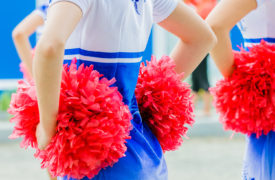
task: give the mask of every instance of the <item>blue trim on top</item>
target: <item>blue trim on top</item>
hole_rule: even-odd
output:
[[[254,39],[244,39],[244,42],[247,43],[259,43],[263,40],[270,43],[275,43],[275,38],[256,38]]]
[[[144,51],[140,52],[106,52],[90,51],[84,50],[80,48],[76,48],[74,49],[66,49],[65,51],[65,55],[81,55],[89,57],[103,58],[108,59],[119,58],[124,59],[139,58],[143,57],[144,53]]]
[[[38,8],[38,9],[45,13],[46,14],[48,7],[48,5],[43,5]]]
[[[135,62],[131,63],[125,62],[113,62],[115,63],[110,62],[104,63],[106,62],[99,62],[91,61],[83,59],[77,59],[77,63],[75,64],[82,64],[84,63],[85,65],[98,64],[105,64],[117,66],[117,64],[131,65],[135,64],[139,64],[142,62]],[[63,62],[63,64],[70,64],[72,61],[72,59],[64,59]]]
[[[140,3],[140,0],[132,0],[132,1],[134,4],[135,9],[137,14],[140,15],[139,8],[138,7],[138,3]],[[143,1],[146,3],[146,0]]]
[[[36,9],[39,11],[42,13],[43,13],[44,17],[45,16],[47,15],[48,5],[44,4],[45,5],[42,5]]]

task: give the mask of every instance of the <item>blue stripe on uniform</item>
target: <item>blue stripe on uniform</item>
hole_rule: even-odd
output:
[[[142,52],[104,52],[90,51],[84,50],[80,48],[77,48],[73,49],[66,49],[65,51],[65,55],[81,55],[89,57],[103,58],[108,59],[119,58],[123,59],[132,58],[139,58],[143,57],[144,53],[144,51]]]
[[[48,5],[43,5],[39,7],[40,10],[46,14],[48,7]]]
[[[259,43],[263,40],[270,43],[275,43],[275,38],[256,38],[254,39],[244,39],[244,42],[247,43]]]

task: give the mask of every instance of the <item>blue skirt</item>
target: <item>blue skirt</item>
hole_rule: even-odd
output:
[[[113,167],[109,167],[105,169],[100,171],[98,175],[91,179],[94,180],[168,180],[168,175],[167,168],[166,164],[161,147],[157,139],[151,131],[149,127],[142,121],[140,114],[137,107],[135,99],[131,107],[133,108],[131,112],[133,116],[132,125],[133,123],[133,129],[130,134],[131,139],[127,141],[127,147],[126,156],[120,159]],[[58,180],[76,180],[76,179],[65,177],[58,177]],[[90,180],[87,177],[81,180]]]
[[[157,139],[146,124],[142,120],[134,93],[139,72],[140,63],[100,63],[82,60],[77,60],[78,65],[83,63],[87,66],[93,65],[95,70],[99,71],[102,74],[108,79],[115,77],[117,81],[114,85],[118,87],[118,89],[122,95],[124,103],[128,105],[133,117],[132,123],[133,129],[130,133],[131,139],[127,141],[126,145],[127,147],[126,156],[120,159],[113,167],[109,167],[100,171],[98,175],[91,180],[167,180],[168,178],[167,168],[162,149]],[[59,177],[58,180],[74,180],[76,179],[70,178],[66,177]],[[71,61],[64,61],[70,65]],[[83,178],[83,180],[88,180],[88,178]]]
[[[244,162],[243,179],[246,180],[275,180],[275,131],[271,132],[267,135],[263,135],[259,138],[256,138],[256,134],[249,137],[247,137],[247,144],[245,158]]]

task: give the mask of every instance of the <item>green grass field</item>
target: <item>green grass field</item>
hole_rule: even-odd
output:
[[[0,96],[0,111],[6,111],[8,108],[10,103],[12,91],[7,91],[3,92]]]

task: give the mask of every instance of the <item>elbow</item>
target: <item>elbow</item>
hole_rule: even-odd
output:
[[[39,55],[43,56],[45,59],[50,60],[57,56],[62,50],[62,54],[65,46],[65,42],[62,41],[58,39],[49,39],[41,38],[41,39],[38,43],[36,49],[36,54],[39,53]]]
[[[214,31],[209,27],[209,28],[205,35],[203,39],[204,42],[209,45],[210,49],[212,49],[217,43],[218,42],[217,37]]]
[[[218,22],[214,21],[211,19],[206,19],[206,21],[209,26],[216,35],[220,34],[220,33],[226,29],[224,24],[222,24]]]
[[[201,40],[202,44],[207,44],[209,47],[209,49],[212,49],[217,43],[218,42],[216,34],[214,30],[207,24],[206,25],[207,27],[204,34],[202,34]]]
[[[17,41],[22,39],[26,37],[26,34],[24,33],[25,32],[17,28],[15,28],[12,33],[12,37],[14,41]]]
[[[194,47],[201,48],[199,49],[203,49],[208,52],[209,51],[214,48],[217,43],[217,38],[214,32],[209,28],[203,32],[205,33],[198,34],[196,38],[192,41],[188,43],[190,45]]]
[[[199,32],[201,33],[197,33],[196,36],[192,36],[193,38],[188,41],[183,39],[181,40],[185,43],[198,48],[202,48],[208,51],[210,51],[217,43],[218,42],[217,37],[215,33],[209,26],[210,25],[205,24],[204,28]]]
[[[212,31],[215,35],[216,37],[216,41],[217,41],[226,34],[230,34],[229,33],[231,29],[232,28],[227,27],[222,24],[217,23],[213,22],[208,22],[209,25]]]

